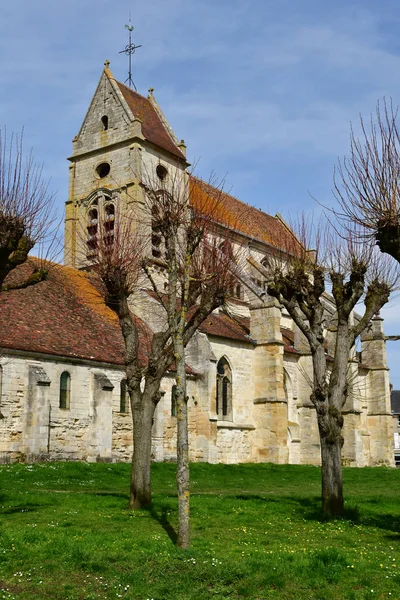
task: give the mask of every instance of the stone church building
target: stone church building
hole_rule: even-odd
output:
[[[185,143],[177,139],[150,90],[146,98],[115,80],[107,62],[80,130],[74,139],[69,171],[69,196],[66,204],[64,265],[51,265],[47,281],[0,295],[0,346],[0,461],[59,459],[106,461],[130,460],[132,452],[132,423],[124,376],[124,346],[116,315],[104,305],[97,279],[88,269],[96,254],[96,235],[106,235],[112,244],[116,215],[138,209],[143,202],[141,181],[144,173],[162,179],[187,168]],[[245,269],[225,307],[207,318],[187,349],[190,459],[215,463],[262,462],[320,464],[319,440],[315,410],[310,400],[311,360],[308,346],[282,307],[265,293],[267,258],[294,235],[279,215],[273,217],[247,205],[225,193],[217,226],[230,229],[235,223],[234,242],[244,257]],[[351,390],[344,411],[344,464],[358,466],[393,465],[392,424],[388,373],[382,319],[375,318],[349,364]],[[176,422],[174,399],[174,375],[171,371],[162,382],[162,398],[157,407],[153,427],[153,454],[155,460],[175,460]],[[159,306],[149,291],[143,288],[131,306],[138,320],[143,357]],[[162,247],[150,226],[148,234],[152,241],[153,270],[162,279]],[[329,340],[334,340],[334,310],[328,295],[325,299]],[[36,266],[32,258],[12,276],[22,277]],[[200,182],[192,177],[190,184],[193,193]],[[101,213],[104,232],[99,232]]]

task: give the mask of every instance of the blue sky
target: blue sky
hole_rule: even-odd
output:
[[[78,131],[98,81],[105,59],[110,60],[112,70],[117,79],[124,81],[127,76],[127,58],[119,53],[128,42],[125,27],[131,10],[135,42],[142,45],[133,58],[134,81],[140,93],[145,94],[150,86],[155,88],[155,96],[178,136],[187,142],[189,161],[200,160],[198,172],[206,178],[212,169],[219,175],[227,174],[227,185],[235,196],[272,214],[279,212],[288,219],[301,210],[312,211],[316,207],[311,195],[326,204],[331,204],[332,172],[338,157],[347,153],[349,146],[349,124],[357,122],[359,113],[370,115],[379,97],[390,96],[400,104],[400,6],[397,0],[338,0],[334,3],[311,0],[136,0],[71,0],[67,3],[50,0],[14,0],[2,5],[0,24],[0,123],[17,132],[24,126],[26,147],[32,146],[38,160],[44,163],[46,176],[51,177],[61,212],[67,196],[67,157],[71,151],[71,140]],[[384,311],[387,333],[400,333],[400,297],[395,297]],[[388,345],[392,382],[400,389],[400,341]]]

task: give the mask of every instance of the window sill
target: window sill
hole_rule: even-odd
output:
[[[229,421],[221,420],[217,420],[217,428],[237,429],[246,430],[255,430],[255,426],[251,424],[247,423],[237,423]]]

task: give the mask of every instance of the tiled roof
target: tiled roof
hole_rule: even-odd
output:
[[[72,268],[51,264],[48,279],[33,286],[0,294],[0,348],[29,351],[73,358],[89,359],[123,365],[124,361],[124,345],[117,318],[114,312],[107,308],[98,289],[92,284],[90,275]],[[140,357],[142,364],[146,359],[148,329],[144,323],[137,320],[141,340]],[[22,281],[32,270],[34,262],[32,258],[16,270]]]
[[[280,249],[293,252],[301,246],[291,232],[279,218],[271,216],[257,208],[248,205],[230,195],[195,177],[191,176],[190,182],[191,188],[190,192],[192,205],[201,211],[207,209],[207,198],[216,198],[217,202],[210,200],[213,219],[221,224],[274,247]]]
[[[51,264],[48,277],[45,281],[22,289],[15,289],[0,294],[0,348],[42,353],[62,357],[86,359],[121,365],[124,365],[124,344],[117,317],[114,312],[105,305],[101,291],[101,284],[95,275],[57,264]],[[251,341],[244,327],[233,321],[227,315],[211,315],[201,330],[207,333],[247,342]],[[136,317],[140,340],[139,347],[139,359],[142,364],[146,364],[152,332],[144,322]],[[14,283],[25,281],[35,267],[35,259],[30,259],[27,263],[17,268],[6,281]],[[187,373],[195,373],[188,366]]]
[[[295,349],[294,344],[294,333],[292,330],[285,328],[281,327],[280,329],[282,337],[284,344],[284,352],[295,354],[299,354],[298,350]]]
[[[238,317],[234,319],[223,313],[213,313],[207,317],[200,327],[199,330],[203,333],[240,341],[256,343],[249,335],[250,319]],[[147,290],[147,294],[155,300],[158,301],[157,295],[155,294],[153,290]],[[188,320],[193,314],[195,310],[195,306],[188,310],[187,316]]]
[[[227,315],[222,313],[218,314],[213,313],[208,316],[201,326],[200,331],[207,334],[245,342],[256,343],[248,334],[248,329],[235,320],[234,320]]]
[[[123,96],[134,116],[139,117],[142,121],[142,132],[146,140],[168,151],[181,160],[186,159],[169,134],[155,108],[149,99],[141,95],[119,82],[116,82]]]

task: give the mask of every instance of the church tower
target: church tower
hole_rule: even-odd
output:
[[[98,235],[106,235],[112,244],[115,213],[134,210],[143,203],[143,191],[140,185],[144,173],[149,177],[162,177],[176,169],[184,171],[188,165],[185,156],[186,147],[183,141],[179,142],[154,98],[152,87],[147,98],[115,80],[106,61],[95,93],[79,132],[73,141],[73,152],[70,158],[69,177],[69,195],[66,203],[64,264],[80,268],[90,265],[96,253],[96,239]],[[98,231],[99,215],[107,228],[102,232]]]

